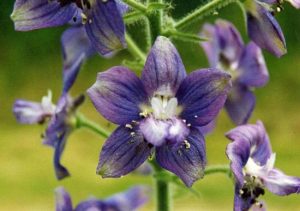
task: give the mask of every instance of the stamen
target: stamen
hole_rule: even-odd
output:
[[[125,127],[131,129],[133,129],[133,126],[129,124],[126,124]]]
[[[130,134],[133,138],[135,136],[135,132],[131,132]]]
[[[190,144],[187,140],[184,140],[184,144],[186,149],[190,149],[191,145]]]
[[[86,24],[87,22],[87,16],[83,13],[81,13],[82,20],[82,24]]]

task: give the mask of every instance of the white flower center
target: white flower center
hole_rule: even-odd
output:
[[[164,96],[156,96],[151,99],[151,105],[153,113],[154,118],[157,119],[163,120],[167,119],[170,119],[176,115],[178,104],[177,98],[173,97],[171,98]]]
[[[272,170],[274,167],[276,156],[276,155],[277,154],[273,153],[268,160],[264,166],[260,165],[257,163],[251,158],[249,158],[247,163],[244,168],[244,174],[248,174],[252,176],[259,177],[267,176],[270,170]]]

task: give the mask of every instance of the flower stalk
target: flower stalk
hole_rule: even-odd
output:
[[[200,7],[177,22],[174,26],[176,29],[180,29],[184,28],[188,26],[194,22],[216,11],[216,10],[226,6],[231,3],[237,2],[239,0],[213,0],[211,1],[210,1],[206,4]]]
[[[126,34],[125,37],[127,44],[127,48],[128,50],[134,57],[139,59],[144,63],[146,59],[146,57],[142,50],[138,47],[134,40],[131,38],[129,34]]]
[[[141,3],[134,0],[123,0],[124,4],[125,3],[136,10],[142,12],[142,13],[146,13],[147,11],[147,7]]]
[[[96,123],[88,119],[83,115],[81,114],[77,114],[76,117],[76,128],[86,128],[98,134],[104,138],[108,138],[110,134],[107,130],[103,128]]]
[[[158,36],[162,34],[163,16],[163,9],[160,9],[154,12],[149,14],[148,17],[151,31],[150,32],[151,43],[155,43],[154,42]],[[163,0],[148,0],[148,5],[152,3],[154,3],[163,4]]]

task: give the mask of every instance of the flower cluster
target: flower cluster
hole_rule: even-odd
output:
[[[276,154],[272,152],[270,141],[262,122],[247,124],[255,108],[256,100],[253,89],[265,86],[269,80],[269,75],[261,49],[265,49],[279,58],[286,53],[286,42],[282,31],[274,15],[282,9],[283,0],[244,0],[238,3],[244,8],[250,42],[245,44],[240,34],[232,23],[219,19],[213,24],[206,23],[202,28],[200,36],[178,31],[181,26],[197,20],[199,14],[209,14],[218,8],[233,2],[230,0],[210,1],[207,6],[190,14],[177,23],[163,12],[168,7],[165,2],[150,1],[145,4],[132,0],[34,0],[16,0],[11,18],[14,22],[16,30],[26,31],[68,24],[70,26],[61,36],[63,59],[63,83],[62,94],[56,106],[52,102],[51,92],[43,98],[41,103],[22,100],[16,100],[13,110],[18,122],[25,124],[48,124],[43,137],[43,143],[54,148],[54,164],[56,176],[59,180],[69,176],[69,172],[60,162],[67,138],[72,131],[85,125],[107,138],[101,150],[97,171],[103,178],[117,178],[128,174],[140,167],[140,172],[147,175],[155,171],[158,182],[164,190],[157,189],[167,195],[161,199],[168,199],[167,182],[174,182],[173,174],[180,178],[187,187],[191,187],[195,182],[203,177],[207,161],[206,152],[205,134],[213,129],[215,120],[220,111],[224,106],[232,121],[238,126],[227,133],[226,137],[231,140],[225,151],[231,164],[227,171],[232,171],[235,181],[234,211],[243,211],[251,209],[265,210],[265,204],[258,199],[266,190],[281,196],[300,192],[300,178],[288,176],[274,167]],[[123,66],[115,66],[98,74],[96,82],[86,91],[97,111],[110,122],[118,126],[111,134],[105,131],[80,117],[77,110],[84,100],[83,94],[73,100],[68,94],[78,74],[82,64],[87,58],[97,53],[104,57],[110,57],[117,51],[128,46],[130,52],[140,61],[145,63],[140,78],[131,70]],[[148,200],[145,187],[136,187],[103,200],[93,198],[83,201],[73,208],[71,197],[63,188],[56,189],[57,203],[55,208],[59,211],[81,210],[122,211],[135,210]],[[204,37],[200,44],[204,50],[210,64],[210,68],[197,70],[187,73],[179,52],[167,36],[197,43]],[[133,21],[138,17],[146,18],[147,47],[150,51],[147,55],[131,40],[130,35],[125,35],[125,25],[123,16],[129,12]],[[300,8],[300,0],[287,0],[296,8]],[[158,173],[168,170],[164,179]],[[167,203],[161,211],[167,211]],[[148,158],[152,166],[146,162]]]
[[[116,194],[110,197],[103,200],[100,200],[93,197],[81,202],[73,209],[72,201],[70,196],[63,187],[56,188],[55,192],[56,194],[56,211],[85,211],[89,210],[98,211],[133,211],[145,204],[148,200],[148,196],[149,188],[142,186],[137,186],[130,189],[125,192]]]

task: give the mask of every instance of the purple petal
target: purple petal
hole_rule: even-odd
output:
[[[195,181],[203,177],[204,173],[204,169],[206,164],[206,160],[205,143],[204,138],[200,132],[196,129],[192,129],[189,135],[186,140],[182,140],[181,144],[172,144],[168,143],[156,149],[156,159],[159,165],[164,168],[172,172],[181,178],[181,180],[187,185],[185,186],[191,187]]]
[[[216,126],[216,122],[214,121],[211,122],[204,126],[198,128],[204,136],[208,135],[210,133],[214,130]]]
[[[113,207],[107,207],[103,201],[94,198],[90,198],[90,199],[84,201],[80,203],[76,206],[75,211],[89,211],[87,210],[96,211],[100,211],[113,210],[111,211],[117,210]]]
[[[201,43],[210,62],[211,67],[216,68],[220,62],[224,65],[229,65],[235,62],[237,62],[242,52],[243,46],[243,42],[239,33],[236,29],[230,22],[223,20],[217,20],[215,26],[207,24],[203,27],[202,36],[208,37],[210,40],[206,42]]]
[[[122,49],[126,47],[125,36],[125,26],[123,22],[122,16],[116,3],[115,0],[110,0],[106,1],[93,1],[91,4],[91,8],[85,8],[84,12],[87,17],[87,22],[85,26],[87,34],[94,48],[102,55],[106,55],[118,50]]]
[[[63,187],[59,187],[55,189],[56,201],[56,211],[71,211],[73,210],[72,205],[72,201],[70,196]]]
[[[59,26],[64,24],[68,22],[74,16],[77,11],[76,6],[72,4],[68,5],[62,7],[58,1],[40,0],[16,0],[14,5],[14,9],[11,17],[14,22],[16,30],[21,31],[26,31],[43,28]]]
[[[286,53],[286,44],[284,36],[279,24],[269,11],[268,11],[262,6],[256,3],[256,11],[247,11],[248,31],[249,37],[260,47],[268,51],[278,57],[280,57]]]
[[[260,87],[265,86],[269,79],[269,74],[266,66],[265,61],[260,48],[254,43],[250,42],[244,49],[243,53],[240,59],[239,66],[240,74],[238,79],[240,83],[241,83],[247,86],[254,87]]]
[[[178,100],[178,104],[182,107],[182,111],[180,115],[181,118],[187,120],[187,122],[196,127],[206,125],[212,121],[217,115],[223,106],[226,100],[229,91],[231,86],[230,75],[224,72],[213,69],[205,69],[201,70],[195,71],[188,75],[182,83],[176,95]]]
[[[231,162],[231,167],[239,185],[243,185],[243,174],[242,169],[246,164],[250,156],[257,164],[262,166],[266,164],[272,153],[271,147],[268,136],[266,132],[262,122],[258,121],[255,125],[251,124],[236,127],[227,133],[226,136],[228,139],[232,140],[232,143],[228,144],[227,148],[226,153]]]
[[[13,113],[14,113],[17,120],[19,122],[23,124],[35,124],[40,123],[40,124],[44,123],[45,120],[50,117],[54,114],[55,106],[51,103],[52,97],[50,92],[49,95],[42,98],[42,102],[41,103],[31,102],[32,101],[17,100],[14,104],[13,109]]]
[[[89,40],[83,27],[71,27],[64,32],[61,38],[62,47],[63,51],[63,67],[64,88],[63,90],[66,94],[75,81],[81,66],[85,59],[90,56],[96,53]]]
[[[238,131],[231,131],[225,135],[225,136],[233,141],[227,146],[226,150],[226,154],[228,158],[231,162],[230,165],[232,171],[235,177],[238,187],[240,188],[243,186],[244,182],[243,168],[246,164],[249,158],[250,154],[250,146],[251,148],[249,141],[242,138],[239,138],[243,135],[241,134],[236,134],[234,133],[238,133]]]
[[[277,169],[272,169],[268,174],[267,176],[263,177],[262,176],[263,183],[267,188],[269,191],[275,194],[283,196],[295,193],[299,194],[300,192],[300,178],[285,175],[284,173]]]
[[[147,101],[147,97],[145,92],[141,81],[133,72],[128,69],[124,67],[114,67],[104,72],[98,74],[96,83],[87,91],[93,103],[96,108],[105,118],[114,123],[120,125],[124,124],[129,123],[133,120],[140,119],[140,107],[143,103]]]
[[[234,85],[230,93],[229,94],[225,104],[225,108],[233,122],[237,125],[239,125],[247,123],[254,109],[255,105],[256,102],[255,97],[251,91],[246,87],[239,85],[241,84],[238,84]]]
[[[103,178],[112,177],[120,177],[129,173],[134,170],[142,164],[150,155],[152,146],[145,141],[143,137],[139,131],[133,130],[124,126],[119,126],[108,139],[105,143],[102,149],[100,156],[100,160],[97,169],[97,173],[103,176]]]
[[[168,95],[174,95],[179,87],[181,83],[186,76],[186,72],[178,51],[168,38],[160,36],[156,40],[148,56],[144,69],[142,73],[142,80],[146,88],[148,95],[151,96],[155,94]]]
[[[117,211],[118,210],[127,211],[131,211],[135,210],[140,207],[144,204],[149,200],[149,195],[148,197],[149,192],[149,188],[148,188],[144,186],[136,186],[123,193],[116,194],[108,198],[103,202],[111,207],[115,207]]]

